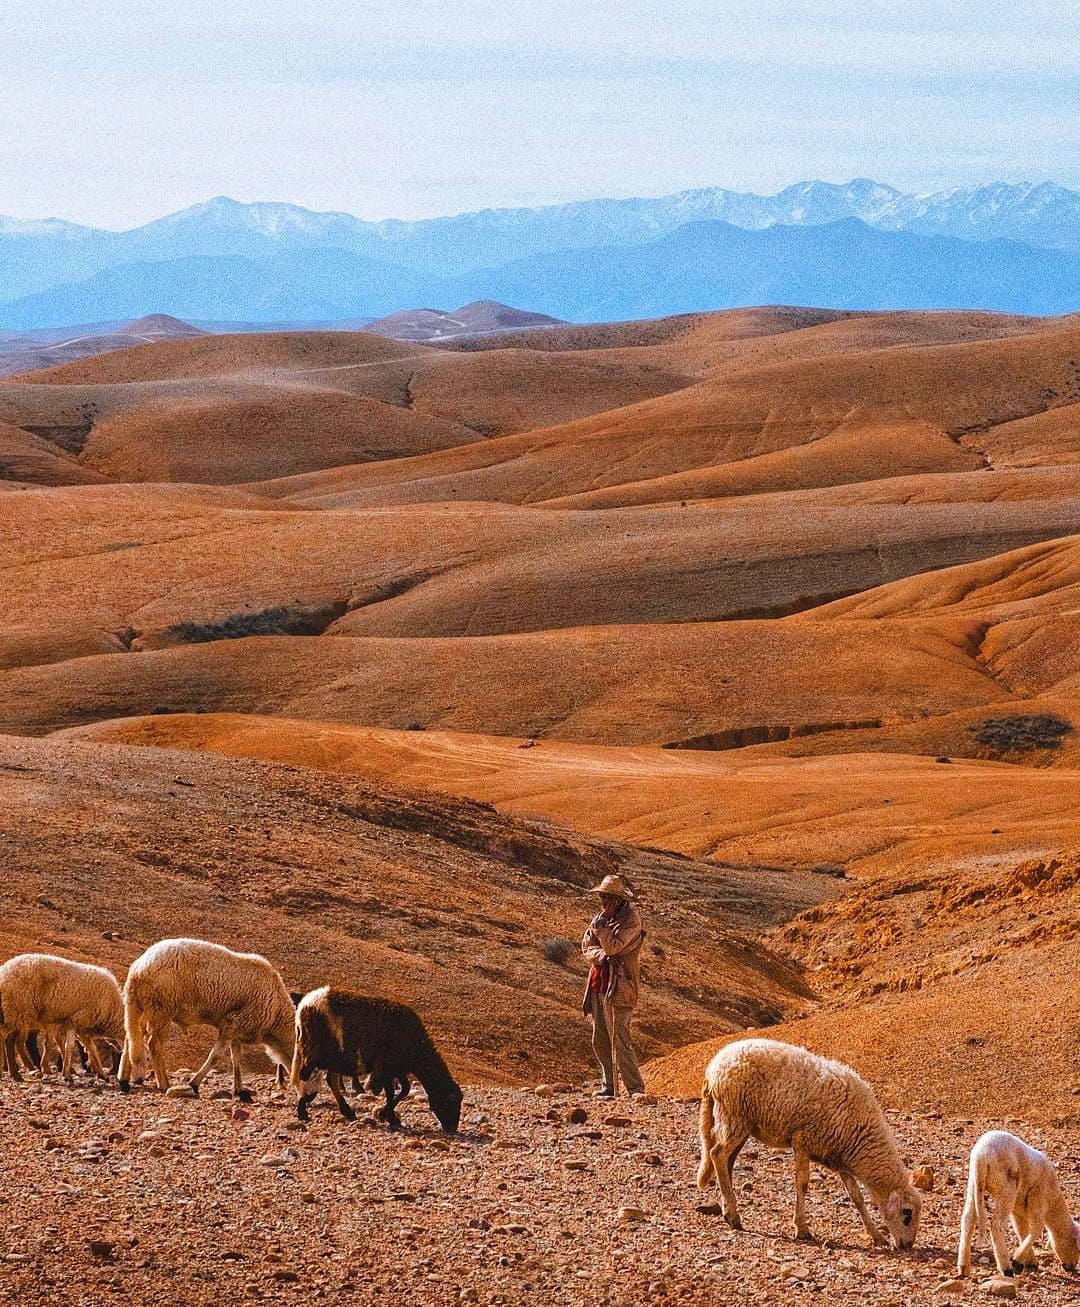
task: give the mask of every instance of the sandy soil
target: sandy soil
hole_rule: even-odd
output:
[[[0,1087],[0,1174],[6,1207],[0,1301],[14,1303],[40,1294],[94,1304],[120,1298],[146,1305],[318,1301],[579,1305],[821,1303],[899,1307],[948,1301],[993,1302],[974,1285],[991,1274],[983,1253],[975,1281],[955,1298],[934,1292],[952,1273],[968,1149],[986,1122],[897,1114],[892,1118],[904,1152],[913,1163],[933,1165],[937,1192],[927,1196],[919,1241],[912,1255],[872,1249],[835,1176],[814,1172],[808,1218],[819,1244],[799,1244],[789,1236],[793,1193],[790,1157],[748,1146],[737,1163],[745,1233],[697,1210],[716,1198],[695,1188],[697,1104],[672,1101],[598,1108],[582,1093],[548,1095],[467,1087],[462,1135],[447,1143],[420,1100],[403,1107],[406,1130],[394,1137],[367,1116],[348,1126],[326,1105],[301,1132],[286,1101],[272,1102],[264,1081],[256,1103],[237,1112],[230,1101],[167,1100],[148,1090],[123,1099],[114,1091],[49,1084]],[[1034,1307],[1058,1307],[1080,1299],[1078,1283],[1049,1262],[1018,1282],[1020,1300]],[[1079,1180],[1076,1131],[1026,1129],[1028,1137],[1057,1154],[1066,1184]],[[579,1126],[568,1122],[569,1110],[583,1104],[589,1119]],[[635,1221],[618,1220],[623,1206],[641,1214]]]

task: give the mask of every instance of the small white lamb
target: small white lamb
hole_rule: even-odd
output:
[[[1073,1271],[1080,1262],[1080,1222],[1071,1217],[1054,1166],[1046,1156],[1007,1131],[989,1131],[978,1140],[970,1153],[966,1199],[962,1217],[957,1269],[960,1277],[970,1272],[972,1242],[975,1228],[984,1239],[987,1231],[986,1201],[993,1204],[988,1228],[998,1271],[1005,1276],[1037,1264],[1034,1249],[1046,1230],[1054,1252],[1067,1270]],[[1010,1260],[1007,1238],[1009,1220],[1020,1242]]]
[[[242,1045],[261,1045],[274,1063],[287,1070],[291,1065],[295,1041],[295,1009],[278,971],[261,955],[237,953],[219,944],[193,939],[165,939],[154,944],[131,964],[124,990],[126,1036],[119,1074],[120,1088],[126,1092],[133,1076],[142,1072],[148,1055],[160,1090],[167,1090],[170,1076],[164,1058],[164,1044],[172,1021],[182,1026],[207,1025],[216,1029],[218,1037],[205,1061],[189,1082],[195,1093],[218,1059],[227,1051],[231,1054],[234,1096],[248,1100],[251,1094],[243,1088],[240,1056]]]
[[[3,1026],[5,1063],[12,1078],[19,1079],[17,1054],[28,1068],[36,1065],[26,1044],[31,1033],[41,1032],[42,1070],[45,1064],[50,1041],[56,1041],[63,1053],[63,1077],[70,1079],[76,1037],[80,1041],[96,1074],[105,1076],[96,1041],[103,1040],[118,1046],[123,1042],[123,1001],[117,979],[106,968],[47,954],[21,954],[0,965],[0,1022]]]
[[[884,1245],[888,1241],[871,1219],[857,1181],[865,1184],[897,1248],[910,1248],[916,1240],[922,1200],[899,1156],[895,1140],[870,1087],[848,1066],[818,1056],[801,1047],[764,1039],[745,1039],[728,1045],[717,1053],[706,1070],[700,1106],[701,1160],[696,1183],[703,1189],[713,1178],[721,1189],[723,1216],[734,1229],[741,1229],[732,1177],[735,1159],[750,1136],[769,1147],[794,1149],[796,1190],[795,1234],[798,1239],[812,1238],[804,1216],[811,1161],[838,1173],[874,1244]]]

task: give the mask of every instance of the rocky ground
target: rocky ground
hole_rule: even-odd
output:
[[[69,1089],[55,1079],[0,1087],[0,1302],[61,1301],[88,1307],[117,1300],[137,1304],[304,1303],[529,1304],[829,1304],[890,1307],[959,1301],[992,1303],[985,1254],[972,1284],[950,1287],[966,1152],[988,1122],[893,1114],[906,1157],[935,1171],[917,1248],[911,1256],[869,1249],[850,1203],[835,1180],[816,1173],[811,1188],[810,1224],[822,1243],[798,1244],[789,1235],[792,1195],[790,1158],[748,1146],[737,1169],[746,1232],[738,1234],[702,1208],[716,1197],[695,1189],[696,1113],[694,1103],[672,1100],[596,1104],[583,1092],[468,1088],[460,1137],[445,1139],[420,1099],[404,1105],[405,1131],[393,1137],[366,1112],[348,1126],[327,1101],[306,1130],[298,1129],[289,1103],[262,1081],[250,1107],[206,1095],[199,1101],[79,1084]],[[1080,1283],[1048,1260],[1038,1271],[1004,1286],[1032,1307],[1080,1302]],[[1068,1192],[1080,1189],[1080,1130],[1045,1130],[1013,1124],[1056,1157]]]

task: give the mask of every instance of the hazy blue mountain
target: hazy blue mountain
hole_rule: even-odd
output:
[[[318,248],[263,257],[220,255],[126,265],[0,306],[0,327],[17,328],[163,312],[189,320],[308,321],[378,317],[401,307],[493,299],[573,321],[626,319],[767,303],[788,303],[840,308],[980,308],[1048,315],[1080,309],[1080,256],[1002,240],[980,242],[876,229],[855,218],[812,226],[777,225],[753,230],[718,221],[690,222],[649,243],[630,248],[611,246],[538,255],[440,280],[347,251]]]
[[[404,270],[345,250],[319,248],[255,257],[245,255],[201,255],[161,261],[127,263],[106,269],[86,280],[70,282],[0,305],[0,326],[21,330],[108,318],[137,318],[150,313],[163,313],[186,319],[258,322],[321,321],[340,318],[381,316],[404,304],[428,300],[430,281]]]
[[[344,251],[420,272],[426,281],[504,265],[520,259],[577,250],[644,246],[693,222],[721,221],[752,231],[776,225],[822,225],[853,217],[879,229],[976,240],[1011,238],[1038,247],[1080,253],[1080,193],[1048,182],[1036,185],[1000,183],[915,197],[866,178],[840,185],[818,181],[800,182],[772,196],[705,187],[656,198],[600,199],[537,208],[493,209],[431,220],[370,222],[342,213],[316,213],[295,205],[264,202],[245,204],[221,196],[125,232],[106,231],[55,220],[29,222],[0,218],[0,304],[122,265],[207,256],[278,257],[319,249]],[[417,301],[405,296],[390,307],[409,307]]]
[[[1080,257],[1006,241],[971,242],[953,238],[880,231],[854,218],[816,226],[777,226],[751,231],[723,222],[691,223],[643,247],[597,249],[522,259],[499,269],[454,280],[456,295],[479,294],[579,322],[624,319],[769,303],[788,303],[840,308],[982,308],[1033,314],[1056,314],[1080,309]]]

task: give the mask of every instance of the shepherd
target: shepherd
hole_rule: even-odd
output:
[[[593,1095],[598,1098],[615,1098],[620,1080],[630,1096],[644,1093],[644,1084],[630,1037],[631,1014],[638,1002],[640,985],[639,958],[644,934],[631,887],[618,875],[608,875],[589,892],[599,896],[600,912],[592,920],[582,939],[582,954],[591,965],[582,1009],[592,1022],[592,1048],[601,1070],[601,1087]]]

